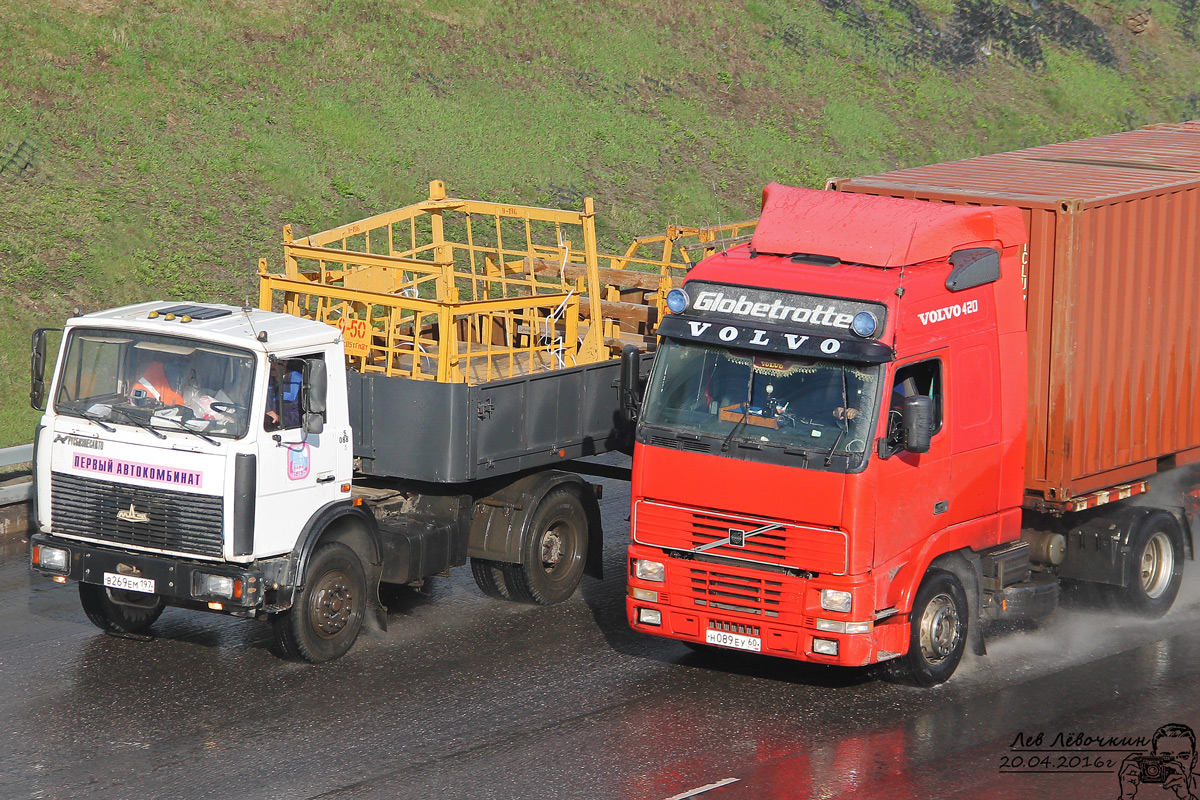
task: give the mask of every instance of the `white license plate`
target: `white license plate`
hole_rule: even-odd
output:
[[[151,594],[155,593],[155,580],[114,573],[106,572],[103,575],[103,584],[107,587]]]
[[[706,642],[709,644],[755,652],[761,652],[761,639],[727,632],[708,629],[706,633]]]

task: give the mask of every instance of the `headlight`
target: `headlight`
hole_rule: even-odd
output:
[[[200,573],[196,577],[196,584],[194,594],[198,596],[208,596],[223,597],[231,599],[240,598],[242,594],[242,580],[229,576]]]
[[[830,589],[822,589],[820,603],[821,607],[826,610],[847,613],[851,611],[852,605],[852,596],[850,592]]]
[[[641,624],[661,626],[661,611],[657,609],[638,608],[638,622]]]
[[[670,290],[666,297],[666,303],[669,310],[673,313],[681,313],[686,310],[689,302],[689,297],[685,291],[681,289],[676,288]]]
[[[659,562],[641,559],[636,559],[633,561],[635,577],[643,580],[655,582],[661,582],[665,581],[665,568],[664,564]]]
[[[32,561],[35,566],[47,570],[67,573],[70,557],[67,549],[38,545],[32,549]]]
[[[873,628],[873,623],[869,621],[859,622],[847,622],[843,620],[838,620],[816,619],[816,629],[822,631],[830,632],[855,634],[868,633]]]

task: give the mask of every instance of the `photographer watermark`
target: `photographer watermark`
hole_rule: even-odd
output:
[[[1008,754],[1001,757],[999,768],[1000,774],[1113,774],[1116,780],[1115,795],[1120,800],[1145,800],[1149,798],[1177,798],[1181,800],[1200,800],[1197,766],[1197,742],[1193,729],[1185,724],[1174,723],[1160,726],[1151,736],[1119,737],[1094,736],[1082,733],[1018,733],[1010,745]]]

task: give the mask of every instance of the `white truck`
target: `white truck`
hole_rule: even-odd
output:
[[[31,538],[31,567],[61,583],[77,582],[84,612],[97,627],[118,634],[140,634],[170,605],[272,620],[275,650],[287,657],[322,663],[347,653],[369,615],[386,627],[379,584],[413,584],[470,560],[477,585],[491,596],[549,605],[570,598],[583,574],[600,575],[601,534],[596,487],[581,478],[577,458],[631,446],[632,428],[626,410],[648,360],[658,305],[685,264],[671,248],[688,235],[704,243],[735,229],[676,229],[655,240],[665,249],[653,259],[598,254],[590,198],[583,213],[450,199],[435,181],[428,201],[295,241],[285,228],[285,272],[272,275],[260,261],[261,308],[154,301],[68,319],[52,380],[46,385],[46,330],[33,334],[31,400],[45,411],[35,435],[35,533]],[[570,231],[582,232],[583,246],[571,247]]]

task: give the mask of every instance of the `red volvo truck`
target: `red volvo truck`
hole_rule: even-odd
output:
[[[1087,584],[1131,611],[1155,617],[1168,611],[1180,587],[1183,561],[1193,555],[1192,529],[1178,489],[1200,451],[1200,125],[1188,122],[831,183],[825,192],[772,184],[764,190],[761,220],[750,242],[702,260],[667,300],[671,311],[657,329],[662,339],[638,419],[633,472],[627,615],[634,629],[696,645],[732,648],[830,665],[886,663],[908,682],[929,686],[950,678],[967,646],[983,653],[982,622],[1005,617],[1036,617],[1056,608],[1060,584]],[[1164,500],[1147,501],[1157,484],[1172,485]]]

